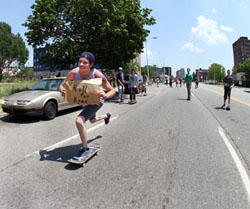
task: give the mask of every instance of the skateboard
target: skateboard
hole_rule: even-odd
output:
[[[138,102],[134,101],[129,101],[129,104],[136,104]]]
[[[98,155],[100,150],[100,144],[94,143],[92,144],[90,144],[89,147],[89,151],[84,154],[82,161],[78,161],[72,158],[67,161],[70,163],[80,165],[83,167],[87,166],[86,165],[86,162],[96,155]]]

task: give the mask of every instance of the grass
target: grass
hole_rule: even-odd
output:
[[[32,86],[37,82],[36,80],[32,80],[28,81],[24,80],[21,80],[14,83],[0,83],[0,99],[3,99],[8,96],[15,93],[29,89]],[[0,113],[2,113],[2,106],[0,103]]]

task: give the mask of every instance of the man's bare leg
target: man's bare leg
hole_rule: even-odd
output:
[[[91,123],[94,123],[101,120],[105,120],[105,124],[108,124],[109,122],[109,118],[111,117],[111,113],[108,112],[107,114],[99,116],[90,120]]]
[[[82,148],[88,148],[87,141],[87,128],[86,128],[84,119],[81,117],[77,117],[76,120],[76,124],[80,137],[80,138],[82,142]]]

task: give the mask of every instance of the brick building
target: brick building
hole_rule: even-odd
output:
[[[250,39],[249,41],[247,37],[241,37],[234,43],[233,44],[233,49],[234,61],[234,65],[236,66],[240,63],[244,62],[245,59],[250,58]]]

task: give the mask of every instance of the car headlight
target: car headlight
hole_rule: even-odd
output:
[[[28,100],[17,100],[17,105],[26,105],[31,101]]]

